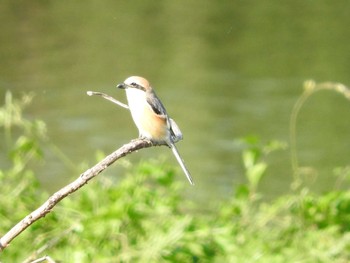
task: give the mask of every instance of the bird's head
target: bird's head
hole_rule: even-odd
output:
[[[153,90],[152,89],[149,83],[145,78],[137,76],[132,76],[128,78],[122,83],[117,85],[117,88],[126,89],[138,89],[145,92],[149,91]]]

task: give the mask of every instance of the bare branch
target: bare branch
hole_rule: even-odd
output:
[[[100,96],[105,99],[110,101],[126,109],[129,109],[129,106],[121,102],[106,94],[101,92],[87,91],[87,95],[92,96],[92,95],[96,95]]]
[[[101,161],[91,168],[87,170],[79,176],[76,180],[62,188],[51,196],[49,197],[47,201],[34,211],[28,215],[24,218],[18,223],[8,232],[0,238],[0,252],[4,250],[10,243],[10,242],[27,228],[35,222],[47,214],[51,212],[55,205],[59,203],[63,199],[69,195],[73,193],[86,184],[93,178],[99,174],[112,164],[117,160],[131,153],[140,149],[150,147],[156,145],[167,145],[164,143],[158,143],[156,144],[150,141],[142,139],[134,139],[130,143],[123,145],[123,146],[106,157]]]
[[[43,257],[30,262],[31,263],[38,263],[46,261],[47,262],[51,263],[55,263],[57,261],[55,261],[51,258],[52,257],[46,256]]]

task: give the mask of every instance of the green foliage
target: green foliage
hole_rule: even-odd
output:
[[[264,159],[264,157],[273,152],[277,150],[282,150],[286,148],[286,144],[282,142],[278,141],[272,141],[265,145],[262,145],[259,140],[256,136],[248,136],[240,140],[245,146],[242,155],[242,159],[246,174],[245,174],[248,181],[247,187],[252,198],[256,198],[257,188],[264,175],[268,165]],[[241,188],[245,186],[241,186]]]
[[[330,225],[336,225],[341,231],[346,232],[350,232],[350,192],[333,191],[323,195],[324,196],[318,197],[310,194],[302,200],[302,211],[304,220],[311,225],[312,224],[317,225],[318,228],[326,228]]]
[[[0,207],[0,221],[2,226],[7,223],[11,219],[3,216],[15,213],[15,214],[24,215],[29,211],[26,202],[38,197],[38,183],[32,172],[28,167],[29,162],[34,159],[39,160],[42,156],[42,150],[40,144],[41,141],[45,140],[46,134],[45,124],[41,121],[37,120],[30,121],[23,118],[22,111],[25,106],[30,103],[32,96],[24,96],[21,101],[13,100],[10,92],[7,92],[5,98],[5,105],[0,108],[0,127],[5,138],[3,147],[4,149],[3,153],[7,153],[9,165],[9,169],[0,169],[0,181],[1,179],[0,190],[1,196],[8,197],[17,202],[15,212],[13,204],[6,199],[3,199],[4,203]]]
[[[305,188],[268,202],[264,201],[263,194],[258,191],[259,184],[269,166],[266,155],[285,148],[285,144],[275,141],[265,144],[261,143],[257,137],[248,137],[243,140],[244,146],[242,157],[247,179],[247,183],[236,188],[234,194],[229,200],[217,202],[211,208],[211,212],[194,212],[194,204],[187,200],[183,193],[183,182],[175,181],[175,173],[173,169],[158,161],[142,162],[131,170],[129,175],[119,183],[112,182],[110,176],[101,175],[73,195],[66,198],[55,207],[54,211],[31,226],[14,240],[9,247],[0,254],[0,262],[20,262],[48,255],[55,260],[63,262],[337,262],[341,263],[350,261],[350,196],[348,192],[339,190],[320,195],[312,194]],[[42,150],[40,146],[45,134],[36,132],[37,128],[26,129],[39,121],[30,122],[19,117],[16,126],[13,122],[7,129],[1,121],[0,126],[12,132],[8,136],[12,138],[7,145],[10,163],[9,168],[0,170],[0,234],[4,233],[31,211],[43,203],[48,196],[40,186],[33,171],[28,167],[31,161],[40,158]],[[0,116],[4,116],[4,108],[0,108]],[[349,171],[337,170],[339,175]],[[17,128],[17,136],[13,135]]]

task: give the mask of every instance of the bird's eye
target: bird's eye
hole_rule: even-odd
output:
[[[132,81],[131,86],[135,86],[134,87],[138,85],[134,82],[133,83]]]

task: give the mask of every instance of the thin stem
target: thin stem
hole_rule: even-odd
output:
[[[294,180],[293,184],[295,189],[301,184],[300,170],[297,152],[296,141],[296,137],[297,117],[302,107],[308,98],[313,94],[321,90],[332,90],[341,94],[347,99],[350,100],[350,91],[345,85],[338,83],[329,83],[331,82],[317,84],[312,80],[304,82],[304,91],[298,99],[294,105],[290,118],[290,126],[289,124],[290,132],[290,143],[291,159],[291,163],[293,174]]]
[[[299,182],[300,180],[299,168],[299,164],[296,147],[296,133],[297,117],[300,110],[302,106],[308,98],[311,95],[312,91],[305,90],[296,102],[293,108],[290,119],[290,144],[291,158],[291,162],[294,179],[295,182]]]
[[[104,93],[101,92],[87,91],[87,95],[91,96],[94,95],[100,96],[105,99],[110,101],[124,108],[129,109],[128,105],[125,104]]]

